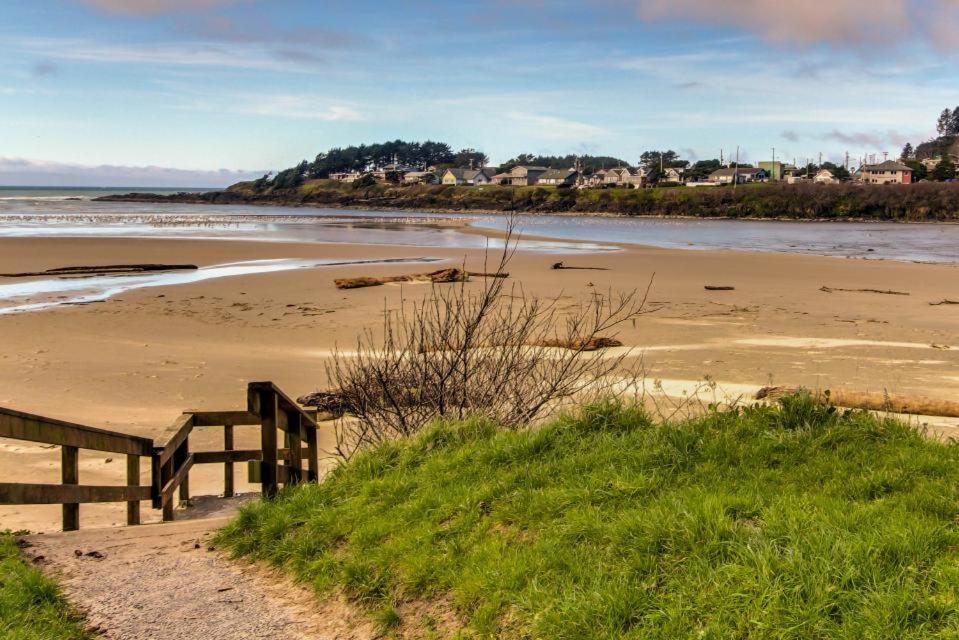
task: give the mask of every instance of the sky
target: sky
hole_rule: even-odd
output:
[[[310,159],[330,147],[395,139],[444,141],[456,148],[475,147],[500,163],[520,153],[613,155],[635,163],[645,149],[675,149],[687,160],[730,158],[739,145],[741,161],[785,160],[858,158],[869,153],[897,155],[904,143],[932,138],[938,112],[959,102],[959,0],[734,0],[497,0],[445,2],[425,0],[0,0],[0,185],[219,186]]]

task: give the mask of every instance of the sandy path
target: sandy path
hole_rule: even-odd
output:
[[[340,629],[330,629],[329,610],[322,616],[314,595],[273,573],[251,566],[234,563],[210,546],[211,533],[226,522],[227,518],[209,518],[135,527],[83,530],[76,532],[29,536],[27,552],[58,578],[69,599],[86,614],[90,623],[104,638],[128,640],[206,640],[248,638],[311,639],[360,637]],[[105,557],[101,558],[84,555],[96,551]]]

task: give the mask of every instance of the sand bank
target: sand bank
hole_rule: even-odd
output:
[[[534,294],[559,297],[561,307],[571,307],[596,291],[644,288],[653,277],[648,314],[618,335],[625,345],[637,348],[652,379],[695,381],[708,377],[745,388],[772,383],[959,398],[959,307],[929,303],[959,296],[959,266],[841,259],[780,254],[692,251],[623,246],[621,251],[576,256],[571,262],[608,269],[604,271],[552,271],[557,256],[520,251],[510,265],[511,279]],[[270,378],[294,396],[326,385],[324,365],[335,345],[350,349],[359,331],[379,326],[383,311],[425,293],[426,284],[391,285],[348,291],[334,289],[335,277],[397,275],[412,272],[409,264],[366,264],[266,272],[126,291],[103,301],[0,316],[0,405],[150,437],[158,435],[183,410],[243,409],[247,381]],[[253,260],[345,261],[427,257],[439,259],[438,266],[463,266],[482,271],[483,251],[434,247],[174,239],[82,238],[0,238],[0,271],[34,271],[72,265],[136,263],[187,263],[202,266]],[[57,451],[22,443],[0,442],[0,480],[58,481]],[[59,507],[1,507],[0,527],[54,528]],[[123,464],[102,454],[81,456],[81,482],[122,482]],[[83,506],[83,526],[123,521],[121,505]],[[220,492],[222,467],[196,469],[190,481],[195,494]],[[853,289],[893,289],[910,293],[906,296],[819,291],[823,285]],[[219,434],[211,433],[194,448],[219,446]],[[733,291],[705,291],[705,283],[735,286]],[[239,434],[238,447],[256,439],[253,430]]]

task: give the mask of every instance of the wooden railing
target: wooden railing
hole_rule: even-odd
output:
[[[140,500],[150,500],[153,508],[162,510],[162,520],[167,521],[174,519],[175,498],[187,503],[190,497],[189,472],[195,464],[224,464],[224,497],[232,497],[235,491],[234,463],[248,462],[250,482],[260,482],[264,496],[275,496],[279,485],[318,480],[317,426],[315,413],[300,407],[271,382],[253,382],[248,385],[247,411],[193,411],[182,414],[156,445],[153,440],[38,416],[0,407],[0,437],[62,446],[61,485],[0,482],[0,504],[63,504],[63,530],[79,529],[79,504],[99,502],[127,502],[127,525],[140,524]],[[126,486],[93,486],[80,484],[78,456],[79,449],[126,454]],[[190,451],[190,435],[195,428],[223,427],[223,451]],[[261,449],[237,451],[234,446],[234,426],[260,425]],[[150,458],[151,482],[149,486],[140,486],[140,457]],[[277,431],[284,432],[284,448],[278,447]],[[302,469],[306,457],[308,469]]]

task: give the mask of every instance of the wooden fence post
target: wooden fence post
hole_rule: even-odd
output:
[[[224,497],[229,498],[234,496],[234,465],[232,461],[227,461],[224,465]],[[234,428],[232,424],[226,424],[224,427],[224,451],[230,451],[234,450]]]
[[[140,480],[140,456],[136,454],[127,454],[126,458],[127,480],[128,487],[138,487]],[[127,525],[140,525],[140,502],[137,500],[127,502]]]
[[[317,429],[308,423],[306,430],[308,450],[307,452],[308,458],[309,481],[315,482],[319,482],[318,453]]]
[[[278,491],[278,471],[277,467],[278,457],[277,435],[278,401],[276,393],[271,390],[259,390],[259,410],[261,418],[261,448],[262,452],[261,475],[261,489],[263,497],[274,497]]]
[[[73,446],[62,445],[61,468],[61,480],[63,485],[75,485],[79,484],[79,471],[78,448]],[[79,529],[79,503],[66,503],[62,505],[62,518],[64,531],[73,531]]]
[[[300,483],[302,479],[302,443],[300,435],[301,423],[301,415],[297,412],[284,410],[287,415],[288,432],[289,440],[289,452],[287,457],[288,461],[290,484]]]

